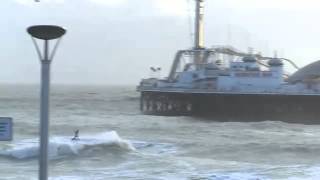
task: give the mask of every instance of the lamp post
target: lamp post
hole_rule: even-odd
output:
[[[41,63],[41,91],[40,114],[40,140],[39,163],[39,180],[48,180],[48,146],[49,124],[49,101],[50,79],[50,65],[59,44],[62,36],[66,33],[66,30],[61,27],[57,26],[47,25],[38,25],[36,26],[32,26],[27,28],[27,32],[31,35],[33,42],[36,48],[39,59]],[[43,56],[38,45],[35,39],[39,39],[44,41]],[[57,41],[50,55],[49,41],[57,39]]]

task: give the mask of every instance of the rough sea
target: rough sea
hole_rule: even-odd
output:
[[[50,180],[106,180],[110,179],[183,180],[234,180],[305,179],[320,179],[320,125],[288,124],[280,121],[248,122],[219,122],[209,118],[179,117],[167,117],[143,115],[139,112],[139,94],[135,91],[135,87],[123,86],[106,87],[92,86],[52,86],[51,97],[49,171]],[[36,180],[38,176],[39,95],[39,87],[32,85],[0,85],[0,116],[12,117],[14,122],[14,137],[12,142],[0,142],[0,180]],[[76,129],[80,130],[80,140],[75,142],[71,140]]]

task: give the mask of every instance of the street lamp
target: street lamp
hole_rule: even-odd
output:
[[[67,31],[63,28],[58,26],[48,25],[39,25],[35,26],[32,26],[26,29],[31,36],[41,63],[41,91],[40,114],[40,144],[39,167],[39,180],[48,180],[48,146],[49,124],[49,101],[50,79],[50,64],[53,58],[62,37]],[[44,41],[43,55],[42,55],[39,47],[35,39],[39,39]],[[50,55],[49,50],[49,40],[57,39],[56,43]]]

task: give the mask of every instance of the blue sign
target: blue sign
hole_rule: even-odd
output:
[[[0,141],[11,141],[13,137],[12,135],[13,133],[13,127],[12,129],[13,123],[12,118],[8,117],[0,117]]]

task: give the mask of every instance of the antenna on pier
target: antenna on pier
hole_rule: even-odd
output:
[[[196,4],[195,25],[195,41],[194,49],[200,49],[204,48],[204,0],[196,0]]]

